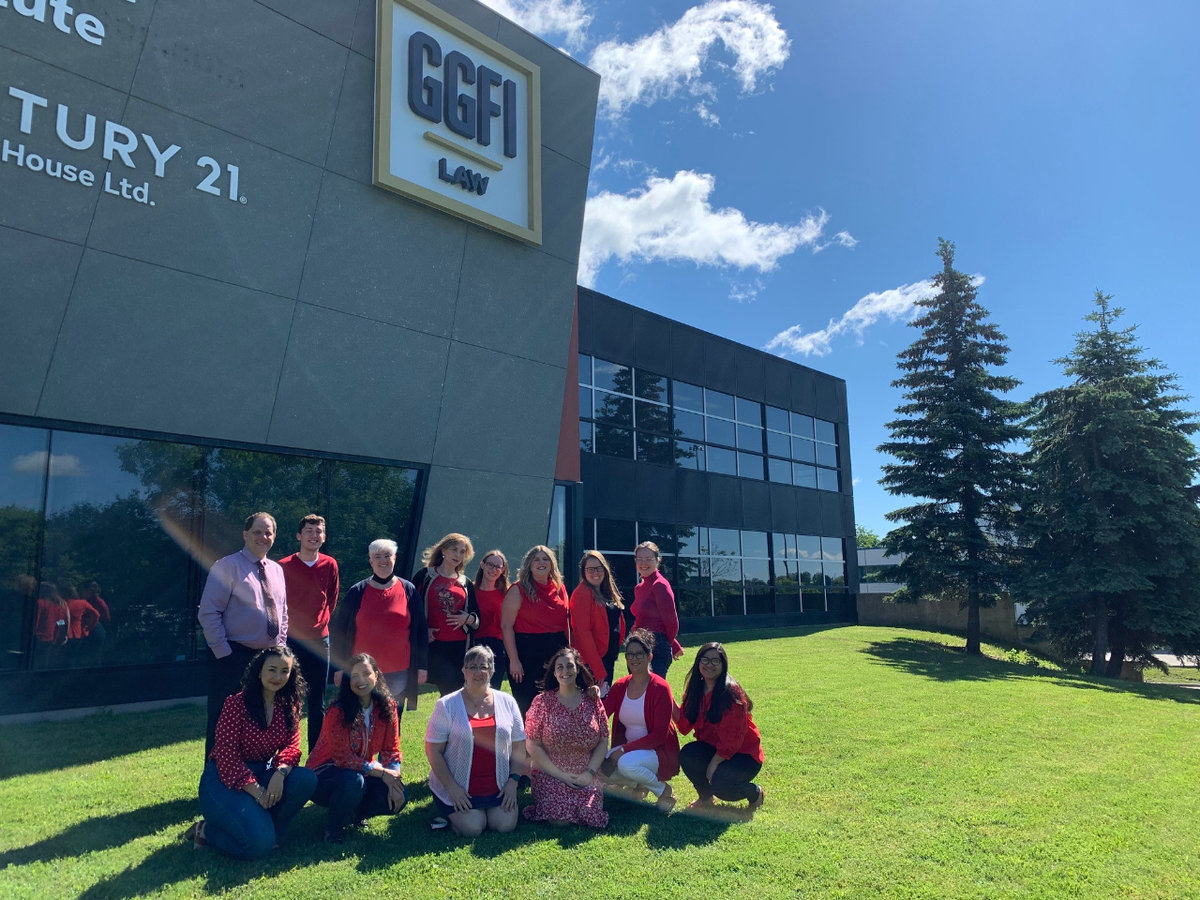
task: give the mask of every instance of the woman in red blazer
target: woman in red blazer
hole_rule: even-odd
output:
[[[679,772],[679,746],[677,730],[673,721],[674,700],[669,683],[649,670],[656,637],[646,629],[634,629],[626,640],[624,650],[629,675],[617,681],[604,699],[605,711],[612,716],[612,746],[602,769],[611,785],[643,797],[649,792],[655,796],[657,809],[667,812],[674,807],[676,800],[668,780]]]

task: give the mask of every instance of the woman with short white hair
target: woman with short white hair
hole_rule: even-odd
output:
[[[392,697],[407,699],[407,709],[416,709],[417,686],[426,682],[428,671],[428,646],[425,609],[412,583],[395,575],[398,545],[390,539],[377,539],[368,546],[368,558],[374,575],[351,587],[336,608],[330,623],[331,660],[341,670],[345,670],[352,657],[366,652],[376,659]],[[406,706],[398,704],[401,714]]]

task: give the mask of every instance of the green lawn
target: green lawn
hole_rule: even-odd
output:
[[[413,801],[394,821],[375,820],[367,832],[338,847],[321,843],[324,809],[303,810],[283,849],[262,863],[238,863],[178,842],[194,815],[205,713],[198,707],[0,728],[0,898],[187,896],[338,897],[668,898],[873,897],[1200,897],[1200,845],[1195,824],[1200,803],[1200,691],[1175,684],[1130,685],[1005,661],[1003,649],[987,648],[993,659],[966,659],[959,638],[882,627],[742,633],[728,642],[733,672],[750,691],[765,742],[767,804],[753,821],[712,821],[611,802],[612,822],[607,832],[522,825],[515,834],[465,842],[427,828],[431,813],[421,739],[432,697],[405,717],[403,743]],[[682,776],[675,781],[682,807],[695,796]],[[675,664],[670,681],[681,689],[686,667]]]

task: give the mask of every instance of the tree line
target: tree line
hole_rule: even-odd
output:
[[[1124,311],[1097,289],[1087,328],[1076,335],[1073,349],[1058,361],[1066,383],[1023,402],[1007,399],[1020,382],[1004,372],[1008,343],[977,299],[977,283],[954,267],[954,243],[938,239],[943,269],[933,278],[936,294],[918,303],[920,336],[897,356],[902,400],[889,424],[890,439],[878,447],[893,460],[883,466],[882,485],[910,502],[886,515],[897,526],[881,540],[886,552],[903,556],[896,577],[906,585],[895,600],[929,599],[958,602],[967,612],[967,653],[980,653],[980,608],[992,605],[1003,592],[1028,604],[1028,618],[1066,656],[1091,658],[1091,673],[1118,676],[1124,660],[1155,666],[1154,649],[1167,648],[1185,656],[1200,653],[1200,491],[1195,480],[1200,464],[1191,436],[1200,428],[1195,412],[1182,410],[1177,378],[1137,345],[1134,328],[1118,326]]]

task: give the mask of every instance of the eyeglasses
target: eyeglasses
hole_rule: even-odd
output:
[[[700,657],[698,661],[699,665],[714,666],[719,666],[722,661],[720,656],[703,656],[705,657]]]
[[[626,652],[625,656],[628,660],[639,661],[647,658],[647,654],[643,652]]]
[[[605,569],[601,566],[585,566],[584,571],[589,574],[593,574],[602,573]]]
[[[485,560],[482,564],[483,567],[491,570],[501,570],[505,567],[503,563],[497,563],[486,561]]]
[[[468,665],[463,667],[464,671],[480,673],[478,672],[485,672],[492,671],[493,666]]]

